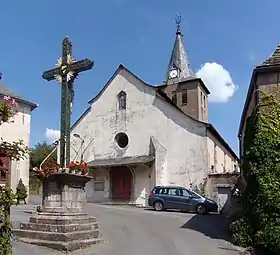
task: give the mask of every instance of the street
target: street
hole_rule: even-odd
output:
[[[234,246],[227,242],[221,229],[222,223],[220,216],[216,215],[200,216],[192,214],[176,212],[156,212],[152,210],[129,207],[130,206],[111,206],[95,204],[87,204],[86,210],[97,217],[100,226],[102,237],[104,243],[95,245],[85,249],[81,253],[80,249],[72,254],[117,255],[134,255],[151,254],[155,255],[159,254],[164,255],[187,255],[185,254],[200,255],[204,254],[211,255],[236,255],[240,253]],[[17,242],[14,245],[15,255],[56,254],[62,254],[62,253],[44,248]],[[12,210],[12,218],[14,222],[21,221],[27,221],[30,215],[23,212],[36,207],[28,205],[26,206],[17,207]]]

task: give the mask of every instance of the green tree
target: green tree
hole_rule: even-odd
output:
[[[34,148],[31,148],[30,153],[30,168],[32,169],[35,167],[39,167],[42,162],[46,157],[55,147],[53,144],[48,144],[45,141],[41,143],[40,142],[35,145]],[[55,153],[53,153],[50,158],[54,161],[56,162],[57,160],[57,154]]]
[[[280,254],[280,102],[277,94],[269,95],[261,93],[262,99],[258,105],[255,114],[248,118],[246,128],[244,143],[244,155],[242,164],[243,176],[246,182],[246,186],[242,192],[240,199],[240,205],[243,209],[239,219],[235,220],[231,225],[231,229],[233,233],[233,239],[237,244],[245,246],[264,247],[271,254]]]
[[[41,180],[39,180],[32,169],[35,167],[39,167],[42,162],[49,154],[55,147],[55,146],[51,144],[47,144],[46,142],[41,142],[43,143],[37,143],[30,151],[30,175],[29,188],[30,194],[39,194],[41,191],[42,185]],[[55,151],[50,157],[50,159],[56,162],[57,160],[57,154]]]

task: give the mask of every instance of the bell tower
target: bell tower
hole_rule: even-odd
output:
[[[186,114],[200,121],[208,122],[208,96],[210,92],[201,79],[195,76],[190,64],[185,48],[183,40],[183,36],[180,25],[181,23],[181,16],[177,13],[176,20],[176,35],[174,44],[167,69],[165,83],[159,86],[162,91],[166,93],[171,100]]]

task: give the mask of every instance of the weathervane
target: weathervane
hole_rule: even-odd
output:
[[[175,19],[175,21],[178,27],[180,25],[182,17],[181,16],[178,12]]]

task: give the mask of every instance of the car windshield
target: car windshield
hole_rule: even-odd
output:
[[[188,190],[188,191],[190,194],[192,196],[196,198],[204,198],[202,196],[197,193],[193,191]]]

